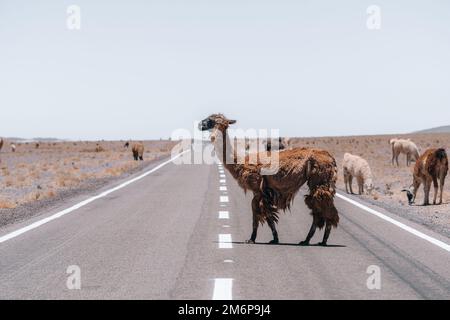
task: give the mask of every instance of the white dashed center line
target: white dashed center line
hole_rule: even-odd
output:
[[[229,219],[229,212],[227,211],[219,211],[219,219]]]
[[[232,300],[232,287],[233,279],[229,278],[215,278],[214,283],[213,300]],[[229,200],[227,193],[226,178],[223,168],[222,164],[218,163],[219,179],[219,189],[220,193],[219,198],[220,207],[225,209]],[[233,247],[231,234],[218,234],[218,249],[232,249]],[[221,220],[226,220],[230,219],[230,215],[229,211],[225,210],[218,210],[218,218]],[[227,263],[233,263],[234,261],[230,259],[226,259],[222,262]],[[226,224],[221,226],[224,228],[228,228],[231,226]]]
[[[213,300],[232,300],[232,287],[233,279],[229,278],[216,278],[214,284]]]
[[[218,236],[219,248],[222,249],[229,249],[233,248],[231,234],[219,234]]]

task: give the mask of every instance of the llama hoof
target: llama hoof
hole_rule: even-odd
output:
[[[255,241],[251,239],[247,240],[244,242],[247,244],[255,244]]]
[[[323,247],[327,246],[327,243],[325,242],[320,242],[319,241],[318,246],[325,246]]]
[[[305,241],[307,240],[299,242],[299,245],[302,246],[308,246],[309,245],[309,241]]]
[[[278,244],[279,242],[279,240],[277,239],[273,239],[275,240],[271,240],[271,241],[267,243],[270,244]]]

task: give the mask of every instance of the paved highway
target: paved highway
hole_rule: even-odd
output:
[[[77,198],[47,213],[0,230],[0,299],[450,299],[450,264],[449,239],[383,210],[375,208],[384,218],[376,215],[341,198],[335,198],[341,219],[339,227],[332,231],[327,247],[313,246],[303,247],[296,244],[306,237],[312,219],[303,202],[302,194],[298,195],[291,211],[281,215],[278,226],[280,245],[265,244],[273,238],[267,225],[260,227],[257,244],[244,244],[251,234],[251,194],[245,195],[229,174],[218,165],[178,165],[163,161],[155,164],[152,171],[112,190],[113,186],[100,191],[97,198]],[[322,232],[317,231],[312,243],[320,242]]]

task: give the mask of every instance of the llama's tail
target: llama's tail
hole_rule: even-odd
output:
[[[437,159],[442,160],[447,158],[447,154],[445,149],[441,148],[435,151],[435,155]]]
[[[317,176],[311,179],[308,185],[310,189],[310,194],[305,197],[305,203],[310,208],[319,228],[321,228],[327,223],[331,224],[333,227],[337,227],[339,220],[338,212],[334,204],[334,199],[336,192],[336,183],[338,174],[336,162],[334,158],[330,156],[331,160],[321,171]]]
[[[309,194],[310,195],[305,196],[305,202],[308,207],[312,210],[312,214],[317,222],[317,226],[320,228],[323,228],[326,222],[330,223],[333,227],[337,227],[339,222],[339,217],[338,212],[334,204],[334,192],[327,186],[319,186]]]

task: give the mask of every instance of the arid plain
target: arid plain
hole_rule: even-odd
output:
[[[28,207],[28,211],[39,209],[39,204],[63,199],[83,190],[94,190],[114,179],[120,178],[143,169],[154,160],[169,155],[176,142],[165,140],[144,141],[145,148],[144,161],[133,161],[131,147],[125,148],[125,141],[89,141],[41,142],[38,149],[35,142],[24,142],[16,143],[16,152],[11,151],[10,140],[6,142],[0,154],[0,213],[6,214],[10,211]],[[412,183],[412,173],[414,162],[407,168],[405,155],[399,156],[400,167],[391,164],[392,152],[389,142],[390,138],[409,138],[414,141],[422,152],[429,148],[450,146],[450,133],[428,133],[426,134],[391,135],[332,137],[290,138],[290,147],[302,147],[319,148],[327,150],[336,158],[339,170],[338,188],[340,192],[345,193],[342,171],[342,162],[344,153],[348,152],[362,157],[367,160],[372,170],[375,188],[372,193],[355,197],[427,226],[445,235],[450,237],[450,184],[447,176],[442,205],[422,206],[423,198],[423,187],[419,191],[416,203],[409,206],[404,189],[409,189]],[[354,181],[354,190],[358,189]]]
[[[93,184],[136,171],[146,166],[151,161],[169,154],[174,143],[169,141],[144,141],[144,161],[134,161],[132,156],[131,145],[127,148],[124,141],[89,141],[53,142],[40,142],[38,148],[35,142],[15,142],[7,141],[0,153],[0,209],[12,209],[27,203],[44,200],[55,197],[62,193],[75,189],[87,188]],[[11,143],[15,143],[16,151],[12,152]]]

